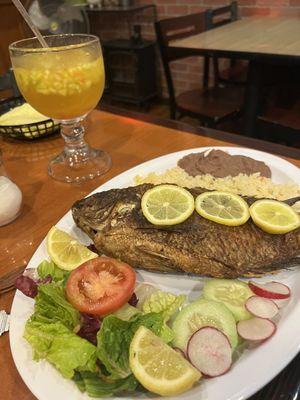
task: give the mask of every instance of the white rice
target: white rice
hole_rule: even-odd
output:
[[[261,198],[271,198],[279,200],[283,200],[300,196],[300,186],[295,183],[280,184],[274,183],[270,178],[262,177],[259,173],[255,173],[249,176],[244,174],[240,174],[234,177],[229,176],[225,178],[216,178],[209,174],[201,175],[194,177],[189,175],[181,168],[176,166],[160,174],[153,172],[144,177],[138,176],[135,177],[135,184],[150,183],[154,184],[171,183],[187,188],[200,187],[211,190],[216,190],[225,191],[245,196]]]

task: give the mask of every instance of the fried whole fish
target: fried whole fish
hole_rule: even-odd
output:
[[[141,199],[146,190],[154,186],[150,184],[144,184],[138,186],[101,192],[76,202],[72,208],[73,217],[76,225],[84,231],[93,241],[99,253],[119,259],[136,268],[141,268],[152,271],[189,273],[221,278],[229,278],[259,276],[295,265],[296,259],[300,252],[300,228],[286,234],[276,235],[265,233],[250,220],[246,224],[236,227],[230,227],[215,223],[202,217],[196,212],[183,223],[168,227],[158,227],[147,221],[141,210]],[[190,190],[194,197],[207,190],[198,188]],[[286,201],[291,205],[300,199],[298,198]],[[244,198],[250,204],[256,199]]]

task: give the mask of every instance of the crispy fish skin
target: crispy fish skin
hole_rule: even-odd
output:
[[[231,227],[215,223],[202,217],[196,212],[187,220],[180,224],[168,227],[157,227],[147,221],[142,212],[140,204],[142,195],[154,185],[148,184],[122,189],[115,189],[93,195],[85,199],[77,201],[72,208],[73,217],[76,225],[89,235],[98,251],[112,257],[118,258],[136,268],[141,268],[152,271],[169,272],[182,272],[221,278],[229,278],[259,276],[285,268],[295,263],[295,258],[300,255],[300,228],[283,235],[272,235],[264,232],[250,220],[246,224],[236,227]],[[206,190],[198,188],[190,190],[194,197]],[[291,205],[300,199],[296,198],[286,201]],[[256,200],[244,198],[250,204]]]

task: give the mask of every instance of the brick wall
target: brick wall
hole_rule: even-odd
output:
[[[238,0],[239,12],[239,17],[256,15],[267,16],[296,16],[300,18],[300,0]],[[135,0],[140,4],[156,3],[158,18],[160,19],[203,11],[208,8],[220,7],[229,3],[231,1],[221,0]],[[175,89],[178,94],[181,91],[195,88],[201,86],[203,66],[203,60],[200,58],[193,57],[173,63],[172,68]],[[92,20],[92,29],[97,31],[97,29],[101,29],[101,37],[105,39],[117,37],[128,37],[128,28],[126,21],[112,17],[108,18],[107,15],[105,18],[97,16],[97,20]],[[136,15],[134,22],[142,25],[142,33],[144,38],[153,39],[154,33],[151,16],[151,13],[145,11],[144,13]],[[167,98],[167,90],[160,60],[158,54],[158,80],[162,95]]]

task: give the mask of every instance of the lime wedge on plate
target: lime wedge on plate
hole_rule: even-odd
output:
[[[181,223],[187,219],[194,211],[194,199],[190,192],[181,187],[173,185],[166,184],[164,185],[159,185],[152,188],[145,192],[142,198],[141,203],[142,212],[147,220],[153,224],[158,225],[173,225]]]
[[[244,199],[237,195],[230,193],[218,191],[213,191],[211,192],[205,192],[201,194],[196,198],[195,205],[196,211],[203,217],[210,220],[220,224],[231,226],[238,226],[246,223],[250,216],[249,209],[248,205]]]
[[[46,240],[46,244],[48,253],[53,262],[62,269],[67,270],[73,270],[86,261],[90,259],[98,257],[98,254],[91,251],[85,246],[80,243],[75,239],[71,236],[65,232],[60,230],[53,226],[48,233]]]
[[[168,396],[180,394],[190,389],[201,377],[201,373],[192,366],[184,357],[162,341],[162,340],[145,327],[141,326],[136,332],[130,345],[130,352],[129,357],[130,367],[137,380],[147,389],[162,396]]]
[[[291,231],[300,227],[300,217],[294,209],[285,203],[279,201],[273,200],[259,200],[251,205],[250,209],[250,213],[254,223],[267,233],[276,234],[283,234]]]

